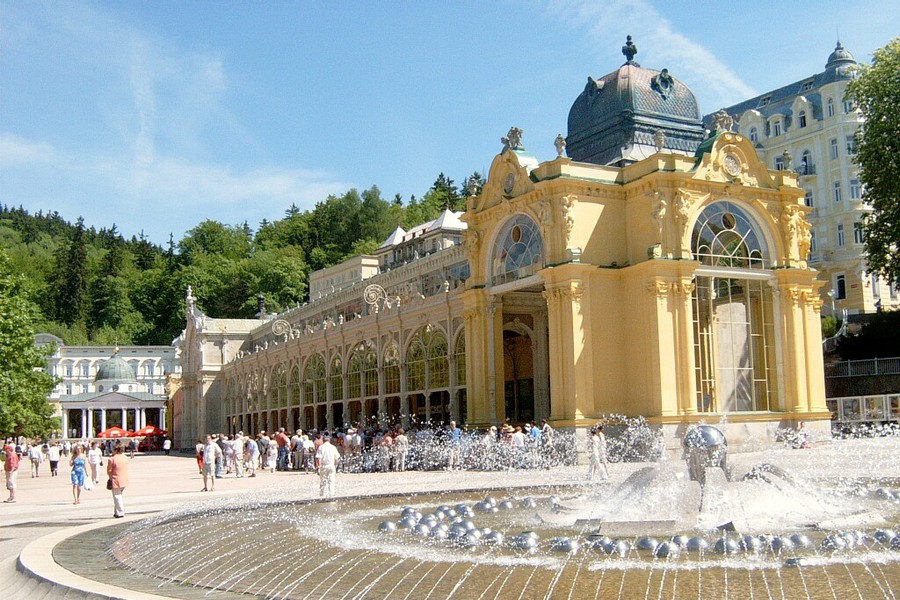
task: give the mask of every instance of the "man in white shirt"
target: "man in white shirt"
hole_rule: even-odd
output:
[[[214,491],[216,467],[218,461],[222,459],[222,450],[218,444],[211,435],[207,435],[203,453],[203,467],[202,471],[203,475],[204,487],[201,491]]]
[[[333,497],[335,492],[335,481],[336,467],[340,460],[340,454],[336,447],[332,445],[330,436],[325,436],[322,443],[317,450],[315,456],[315,462],[318,473],[320,477],[320,496],[329,498]]]

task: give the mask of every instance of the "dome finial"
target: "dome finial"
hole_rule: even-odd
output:
[[[626,44],[622,48],[622,52],[625,56],[628,64],[633,63],[633,59],[638,50],[637,46],[632,42],[632,36],[627,34]]]

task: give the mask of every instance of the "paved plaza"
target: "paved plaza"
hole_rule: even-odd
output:
[[[255,478],[227,476],[217,481],[214,493],[201,493],[202,481],[193,456],[144,454],[135,456],[130,465],[130,484],[125,493],[127,517],[121,520],[113,519],[111,494],[103,488],[83,493],[81,505],[73,505],[68,464],[63,462],[58,477],[50,477],[46,463],[39,478],[31,478],[25,461],[19,479],[18,502],[0,506],[0,530],[4,551],[0,566],[0,598],[6,600],[52,598],[123,598],[148,599],[160,596],[120,589],[81,578],[58,566],[51,553],[56,544],[76,531],[137,520],[166,510],[223,498],[271,492],[273,498],[313,499],[318,497],[318,476],[293,472],[261,473]],[[761,462],[775,463],[797,474],[822,480],[879,478],[893,481],[893,487],[900,488],[900,438],[818,443],[810,450],[773,449],[732,455],[731,463],[738,474]],[[575,466],[541,470],[522,470],[495,472],[445,471],[389,473],[338,474],[337,494],[342,497],[375,494],[398,494],[414,492],[493,488],[507,489],[530,486],[584,483],[587,466]],[[610,465],[611,481],[601,485],[614,486],[645,464],[638,463]],[[20,560],[31,575],[20,572],[17,565]]]

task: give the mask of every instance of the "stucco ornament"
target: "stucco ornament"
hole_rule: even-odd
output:
[[[524,149],[521,141],[523,133],[523,130],[517,127],[511,127],[506,137],[502,137],[501,141],[504,145],[503,151],[508,149],[517,150]]]
[[[715,131],[721,132],[728,132],[732,131],[734,124],[734,120],[724,109],[720,109],[713,117]]]
[[[782,221],[783,233],[787,256],[789,263],[792,258],[793,248],[797,248],[797,257],[804,264],[809,252],[811,241],[810,225],[804,217],[803,211],[799,205],[793,204],[787,204],[782,211]]]
[[[379,310],[379,303],[384,304],[386,297],[386,293],[383,287],[377,284],[369,284],[364,290],[364,301],[373,308],[373,310],[376,314]]]
[[[570,195],[566,195],[561,198],[560,203],[560,211],[566,232],[566,240],[570,234],[574,225],[574,207],[577,199],[576,196]]]
[[[665,146],[666,139],[666,135],[662,129],[657,129],[653,137],[654,142],[657,152],[661,152]]]
[[[657,92],[663,99],[667,99],[674,89],[674,79],[665,67],[662,71],[651,79],[651,88]]]
[[[558,134],[554,142],[556,149],[558,157],[562,157],[565,150],[566,144],[566,139],[562,134]]]

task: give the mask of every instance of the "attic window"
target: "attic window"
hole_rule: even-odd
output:
[[[814,85],[814,80],[810,80],[805,82],[802,84],[802,91],[806,91],[812,89]]]
[[[767,106],[770,102],[771,100],[771,96],[767,96],[765,97],[760,99],[759,104],[759,106]]]

